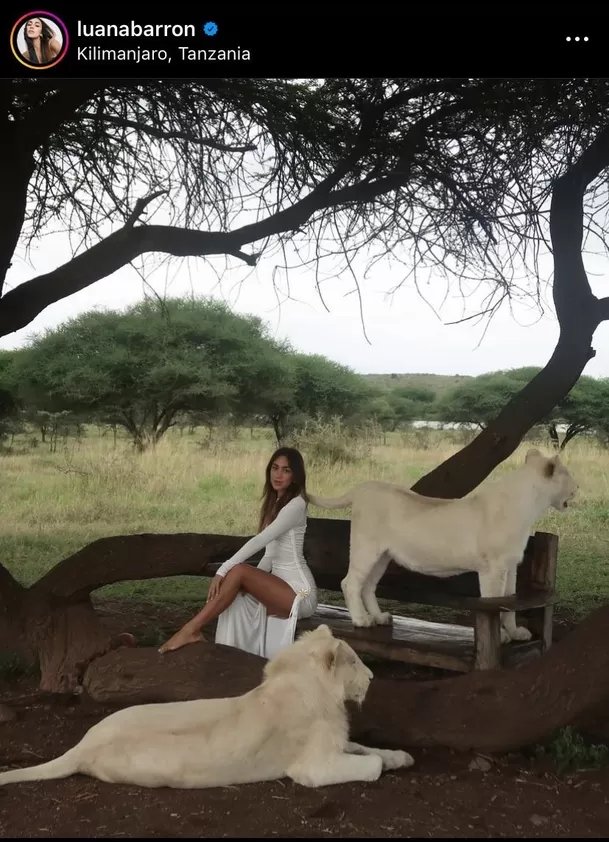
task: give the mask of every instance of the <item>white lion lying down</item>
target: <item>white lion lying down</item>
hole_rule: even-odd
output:
[[[349,569],[341,585],[353,625],[363,627],[391,622],[391,615],[380,611],[375,592],[391,558],[398,564],[413,571],[438,577],[447,577],[473,571],[478,573],[481,596],[489,598],[515,595],[517,568],[522,559],[533,524],[550,506],[563,513],[579,487],[558,456],[546,459],[537,449],[530,449],[522,467],[483,487],[474,494],[458,499],[431,498],[417,494],[405,486],[373,481],[360,484],[340,498],[327,499],[308,494],[310,503],[321,508],[352,508]],[[529,629],[516,626],[514,612],[502,612],[502,641],[531,639]]]
[[[348,741],[348,722],[344,701],[363,702],[373,675],[347,643],[334,637],[326,624],[304,633],[290,646],[280,651],[265,665],[263,681],[257,688],[239,697],[132,706],[110,715],[91,728],[79,743],[58,758],[41,765],[0,773],[0,785],[14,782],[62,778],[79,773],[112,783],[134,784],[146,787],[201,788],[279,779],[288,776],[300,785],[315,787],[354,781],[375,781],[383,770],[412,766],[414,760],[406,752],[367,748]]]

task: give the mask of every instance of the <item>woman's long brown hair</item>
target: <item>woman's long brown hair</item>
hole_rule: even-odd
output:
[[[49,46],[51,40],[55,37],[55,33],[45,21],[39,17],[34,17],[29,19],[25,22],[23,31],[30,62],[34,64],[38,64],[38,60],[32,40],[27,35],[27,25],[30,20],[40,20],[41,26],[41,34],[40,43],[42,64],[49,63],[51,59]]]
[[[300,495],[307,501],[306,482],[306,472],[303,457],[297,449],[289,447],[280,447],[272,455],[266,467],[264,484],[259,522],[259,532],[274,520],[281,509],[294,498]],[[271,468],[274,462],[281,456],[286,456],[292,475],[292,483],[285,491],[278,501],[277,493],[273,488],[271,482]]]

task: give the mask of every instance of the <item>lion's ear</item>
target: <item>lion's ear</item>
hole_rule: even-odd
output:
[[[336,666],[337,661],[339,657],[342,641],[338,639],[334,639],[330,645],[322,654],[322,662],[324,667],[329,671],[333,670]]]
[[[553,457],[548,459],[547,460],[544,466],[544,476],[549,479],[553,477],[556,471],[557,466],[559,460],[557,455]]]
[[[536,448],[530,448],[527,452],[525,458],[525,464],[532,464],[539,463],[541,459],[543,459],[541,452]]]

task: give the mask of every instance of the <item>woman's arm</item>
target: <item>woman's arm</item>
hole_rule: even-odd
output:
[[[249,559],[252,555],[289,530],[302,524],[303,514],[306,508],[306,501],[299,495],[281,509],[276,518],[265,529],[245,543],[240,550],[222,564],[215,575],[223,578],[232,567]]]

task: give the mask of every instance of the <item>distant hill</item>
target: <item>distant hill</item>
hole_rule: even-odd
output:
[[[421,373],[396,373],[394,374],[371,374],[361,375],[369,381],[382,388],[389,389],[400,387],[421,387],[430,389],[439,394],[446,391],[467,380],[472,379],[472,376],[464,375],[444,375]]]

